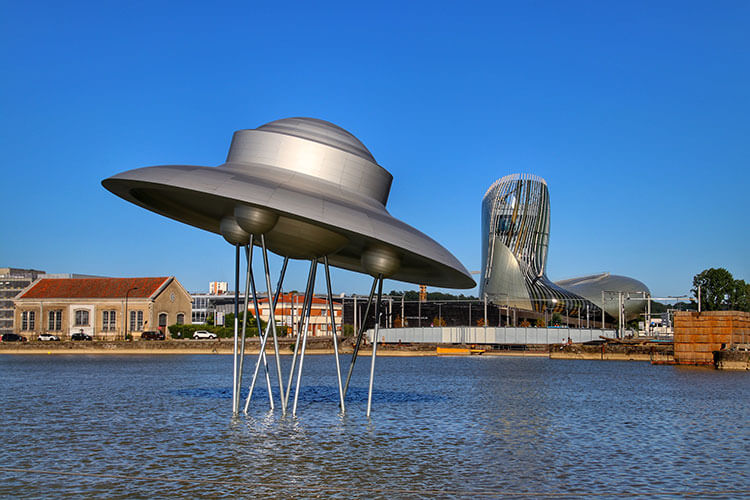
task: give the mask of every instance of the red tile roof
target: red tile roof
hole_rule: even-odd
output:
[[[292,302],[292,293],[287,293],[281,295],[278,300],[277,304],[288,304]],[[302,304],[304,300],[304,294],[294,294],[294,304]],[[313,304],[327,304],[327,300],[317,297],[313,297]],[[258,300],[259,303],[268,303],[268,297],[263,297]],[[339,303],[334,296],[333,300],[334,304],[338,305]]]
[[[148,298],[170,279],[169,277],[145,277],[143,278],[105,278],[41,279],[34,284],[24,293],[17,298],[22,299],[57,298],[125,298],[127,292],[128,298]]]

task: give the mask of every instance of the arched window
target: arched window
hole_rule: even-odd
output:
[[[89,310],[75,310],[75,321],[74,326],[89,326]]]
[[[116,327],[116,310],[104,310],[102,316],[102,331],[115,331]]]
[[[21,316],[22,322],[21,331],[31,331],[35,330],[35,311],[23,311]]]
[[[180,325],[184,324],[184,316],[186,316],[182,313],[178,313],[176,317],[176,322],[179,326]]]
[[[142,331],[144,322],[143,311],[141,310],[136,311],[136,310],[129,311],[130,317],[130,331]]]
[[[55,331],[61,331],[62,327],[62,310],[51,310],[48,314],[48,330]]]

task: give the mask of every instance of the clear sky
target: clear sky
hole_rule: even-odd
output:
[[[233,249],[219,236],[194,229],[129,204],[105,190],[99,182],[106,177],[135,167],[163,164],[219,165],[224,161],[233,131],[286,117],[307,116],[328,120],[354,133],[394,177],[388,208],[391,214],[427,233],[456,255],[469,270],[480,270],[480,201],[491,182],[506,174],[530,171],[548,180],[552,210],[548,276],[554,280],[604,271],[642,279],[656,296],[687,293],[694,274],[708,267],[725,267],[737,277],[750,281],[750,164],[750,3],[746,1],[604,2],[305,2],[25,2],[5,0],[0,3],[0,140],[3,154],[0,266],[113,276],[175,275],[190,291],[207,290],[209,280],[233,280]],[[334,292],[366,293],[371,279],[345,271],[334,273]],[[306,264],[292,265],[286,288],[304,289]],[[415,289],[414,285],[388,282],[384,289]]]

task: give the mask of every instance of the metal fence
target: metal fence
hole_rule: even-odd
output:
[[[594,340],[600,340],[600,336],[612,338],[616,336],[615,330],[566,328],[482,327],[418,327],[414,328],[380,328],[378,342],[393,343],[436,343],[459,344],[513,344],[517,345],[532,344],[544,345],[566,343],[569,337],[572,343],[588,342]],[[367,330],[367,339],[372,343],[374,330]]]

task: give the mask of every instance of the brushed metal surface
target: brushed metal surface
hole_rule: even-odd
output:
[[[599,307],[604,307],[605,312],[617,318],[618,303],[616,294],[610,292],[621,292],[639,297],[644,293],[650,294],[649,288],[643,283],[633,278],[606,273],[586,276],[557,281],[556,284],[569,290],[585,298]],[[627,320],[635,319],[643,312],[647,301],[632,297],[624,302],[625,315]],[[602,304],[602,291],[611,293],[605,293],[605,300]]]
[[[412,283],[454,288],[470,288],[476,285],[468,271],[449,251],[423,233],[391,216],[385,208],[392,181],[391,174],[375,162],[370,152],[352,135],[331,123],[309,118],[291,118],[275,121],[252,130],[241,130],[234,133],[226,163],[216,167],[181,165],[168,165],[140,168],[120,173],[102,181],[104,187],[125,200],[170,218],[221,235],[221,219],[239,216],[239,223],[250,229],[255,223],[242,215],[248,210],[261,209],[273,214],[270,218],[277,218],[265,234],[269,249],[280,255],[294,258],[329,257],[329,265],[369,274],[361,256],[370,248],[385,248],[399,263],[391,278]],[[238,238],[236,232],[225,231],[232,242]]]
[[[611,292],[636,293],[649,293],[646,285],[635,279],[606,273],[554,282],[549,281],[546,272],[546,265],[550,234],[550,203],[547,183],[543,178],[528,174],[512,174],[497,180],[487,191],[482,202],[482,277],[480,283],[480,294],[486,294],[489,299],[498,304],[540,311],[556,311],[574,315],[583,310],[595,316],[602,306],[613,319],[618,317],[618,300],[611,297]],[[645,301],[632,299],[625,302],[625,316],[627,320],[634,319],[644,310]],[[602,303],[602,291],[610,292],[609,299]]]

